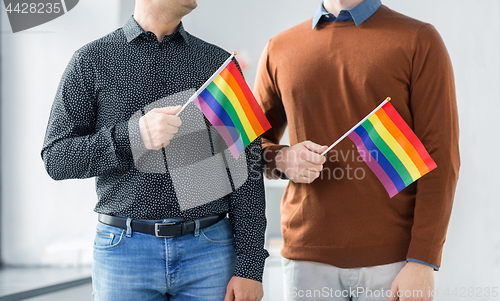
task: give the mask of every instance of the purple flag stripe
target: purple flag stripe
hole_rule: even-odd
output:
[[[202,97],[199,96],[193,101],[196,105],[203,113],[211,123],[221,135],[228,146],[233,156],[237,159],[244,148],[243,144],[240,137],[236,142],[232,137],[231,134],[220,118],[215,114],[208,104],[204,101]]]
[[[369,167],[374,173],[380,181],[385,188],[391,198],[399,192],[393,182],[384,170],[376,160],[367,149],[364,144],[360,136],[354,131],[347,136],[354,142],[357,147],[359,153],[363,159]]]

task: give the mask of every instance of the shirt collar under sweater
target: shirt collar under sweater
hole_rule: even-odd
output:
[[[346,10],[341,10],[337,17],[330,13],[326,11],[322,2],[316,12],[313,18],[312,25],[312,29],[314,29],[318,23],[322,22],[345,21],[354,20],[355,24],[358,26],[364,22],[378,10],[382,4],[380,0],[365,0],[354,8]]]

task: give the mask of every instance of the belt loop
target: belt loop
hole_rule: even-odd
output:
[[[127,218],[126,224],[127,228],[126,231],[126,235],[127,237],[131,237],[132,236],[132,232],[131,223],[132,219],[131,218]]]
[[[195,219],[197,220],[194,220],[195,224],[195,228],[194,235],[196,237],[200,235],[200,224],[199,219]]]

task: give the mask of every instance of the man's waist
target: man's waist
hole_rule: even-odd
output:
[[[158,237],[172,237],[194,232],[198,224],[199,230],[210,226],[220,221],[226,217],[226,213],[220,213],[222,214],[205,216],[195,220],[180,221],[170,220],[162,221],[130,219],[130,226],[133,231],[154,235]],[[99,214],[98,217],[99,222],[118,228],[127,229],[127,224],[128,218],[126,217],[113,215]]]

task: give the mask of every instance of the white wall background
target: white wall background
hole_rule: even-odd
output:
[[[75,265],[91,263],[92,242],[97,216],[92,212],[97,199],[95,192],[93,179],[56,182],[50,179],[46,173],[40,155],[49,112],[62,74],[74,51],[90,41],[105,35],[118,27],[119,0],[84,0],[67,14],[41,26],[20,33],[12,34],[5,9],[1,9],[1,56],[2,61],[1,122],[2,214],[1,218],[2,254],[4,263],[14,265]]]
[[[133,0],[86,0],[79,3],[76,8],[61,18],[23,33],[12,34],[3,9],[1,38],[2,56],[1,150],[2,186],[2,259],[8,264],[78,264],[90,262],[92,240],[96,216],[92,211],[96,201],[93,180],[53,182],[46,174],[39,155],[50,107],[61,75],[74,50],[91,40],[99,37],[122,25],[119,12],[130,10]],[[500,109],[500,104],[497,92],[500,75],[500,0],[467,1],[463,0],[383,0],[384,4],[400,12],[435,25],[446,42],[455,68],[461,129],[462,170],[443,258],[442,270],[436,274],[440,297],[446,288],[500,286],[500,221],[497,217],[500,207],[499,198],[490,187],[496,187],[500,163],[496,156],[500,144],[496,138],[496,117]],[[268,39],[280,31],[311,17],[320,1],[282,0],[264,1],[200,0],[198,8],[184,20],[185,27],[189,32],[230,51],[237,50],[248,62],[247,79],[252,86],[258,58]],[[268,199],[270,227],[275,227],[279,221],[277,210],[279,200],[276,196]],[[496,298],[475,298],[475,300],[495,300]]]

